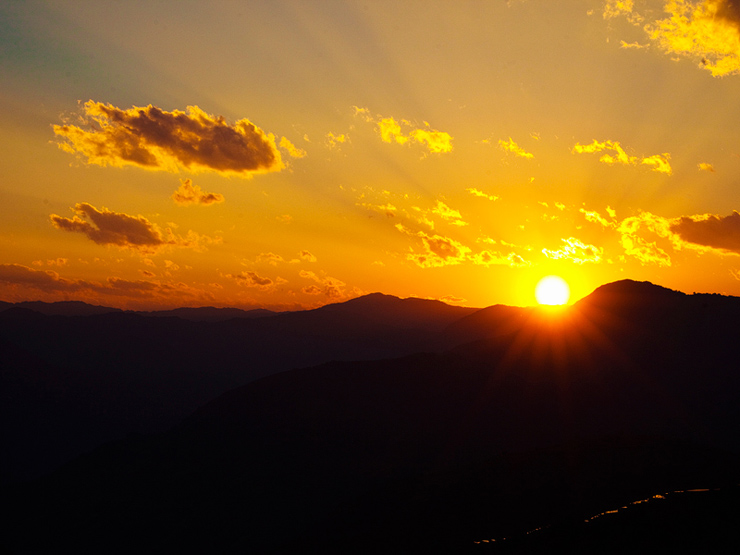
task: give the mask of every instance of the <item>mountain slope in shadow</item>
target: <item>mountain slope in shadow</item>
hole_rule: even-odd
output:
[[[18,512],[10,524],[9,546],[42,549],[67,544],[82,550],[113,552],[176,550],[232,552],[294,552],[298,550],[363,553],[464,552],[478,547],[474,540],[520,534],[543,525],[563,525],[658,492],[738,484],[740,464],[740,377],[736,369],[739,299],[716,296],[686,295],[643,283],[620,282],[602,287],[568,311],[530,310],[513,314],[517,324],[502,323],[476,332],[482,339],[439,353],[423,353],[381,361],[334,362],[275,374],[233,390],[208,403],[170,431],[107,445],[59,470],[50,477],[8,492]]]
[[[287,313],[239,312],[240,317],[224,320],[227,309],[186,309],[154,314],[126,312],[74,302],[54,303],[19,303],[0,310],[0,387],[5,393],[0,408],[4,416],[0,436],[0,445],[8,445],[0,459],[0,484],[35,477],[104,442],[124,437],[127,433],[164,431],[203,404],[229,389],[273,373],[335,360],[357,360],[393,357],[418,351],[443,349],[435,338],[448,324],[477,310],[421,299],[404,299],[376,294],[310,311]],[[35,414],[55,414],[55,418],[28,417],[28,407],[34,407]]]

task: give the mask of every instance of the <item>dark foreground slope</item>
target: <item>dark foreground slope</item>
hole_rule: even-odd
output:
[[[104,442],[119,439],[132,432],[147,433],[166,430],[206,402],[228,390],[272,373],[338,360],[358,360],[393,357],[425,350],[441,350],[437,335],[452,322],[477,310],[452,306],[436,301],[373,294],[314,310],[279,314],[251,311],[224,321],[225,315],[238,313],[224,309],[184,309],[161,313],[126,313],[118,310],[72,302],[54,303],[23,303],[0,306],[0,484],[36,477]]]
[[[573,523],[652,495],[681,489],[729,487],[740,482],[739,379],[735,364],[740,326],[738,299],[676,293],[648,284],[621,282],[600,289],[566,313],[532,310],[515,325],[500,323],[479,334],[485,338],[440,354],[419,354],[386,361],[336,362],[270,376],[224,394],[165,434],[135,437],[99,449],[44,479],[6,493],[16,513],[8,523],[7,547],[22,552],[43,552],[70,545],[83,552],[223,552],[450,553],[502,548],[479,540],[506,537],[526,538],[526,532],[544,525],[561,532],[555,539],[567,550],[578,530]],[[669,521],[667,529],[678,535],[688,532],[684,521]],[[502,549],[528,552],[533,545],[519,540]],[[737,514],[737,494],[722,501]]]

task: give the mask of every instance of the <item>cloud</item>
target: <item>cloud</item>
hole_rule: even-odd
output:
[[[304,150],[297,147],[289,140],[285,137],[282,137],[280,141],[279,146],[287,151],[291,157],[296,158],[303,158],[307,156],[307,152]]]
[[[601,142],[594,140],[591,144],[583,145],[577,142],[572,149],[572,153],[595,153],[605,151],[611,151],[611,154],[607,153],[602,155],[599,160],[604,163],[611,165],[615,164],[632,165],[636,165],[641,164],[653,166],[653,171],[669,174],[673,173],[669,161],[671,155],[667,153],[654,155],[647,157],[630,156],[624,149],[619,142],[608,140]]]
[[[191,179],[181,180],[181,185],[173,194],[171,198],[179,205],[184,206],[196,204],[205,206],[224,201],[224,196],[217,193],[206,193],[198,186],[193,184]]]
[[[622,40],[620,42],[620,47],[624,49],[642,49],[647,48],[650,46],[648,45],[644,45],[637,42],[631,43],[627,43],[626,41]]]
[[[495,195],[491,195],[479,190],[475,188],[466,188],[466,191],[472,194],[472,195],[488,199],[488,200],[495,201],[499,199],[499,197]]]
[[[449,265],[456,265],[464,262],[471,251],[472,250],[456,240],[438,235],[430,235],[422,231],[415,233],[404,227],[401,223],[394,226],[403,233],[420,238],[423,246],[423,253],[417,253],[412,252],[406,255],[407,260],[412,261],[422,267],[439,267]]]
[[[701,66],[710,72],[713,76],[718,77],[740,73],[740,4],[735,0],[705,0],[700,2],[684,0],[667,0],[663,9],[669,16],[645,26],[645,31],[667,54],[690,57],[701,61]]]
[[[476,265],[490,266],[493,265],[506,265],[512,267],[526,267],[532,264],[519,255],[513,252],[504,255],[499,252],[493,252],[486,250],[482,251],[482,252],[469,255],[469,259]]]
[[[625,14],[631,14],[634,6],[633,0],[606,0],[603,13],[603,19],[608,19]]]
[[[499,140],[498,143],[499,147],[505,151],[510,152],[518,156],[528,159],[534,158],[533,154],[526,151],[514,142],[510,136],[509,141]]]
[[[670,231],[676,234],[685,242],[733,253],[740,254],[740,213],[734,211],[729,215],[725,217],[709,214],[690,216],[685,216],[672,221]]]
[[[317,261],[317,257],[315,256],[310,252],[306,250],[302,250],[300,253],[300,257],[305,260],[311,262],[315,262]]]
[[[634,257],[643,264],[655,264],[659,266],[671,266],[672,262],[669,255],[653,241],[649,241],[642,237],[641,233],[644,229],[655,234],[659,237],[672,239],[672,233],[670,229],[670,220],[652,214],[648,212],[641,212],[638,216],[628,217],[621,222],[617,230],[620,234],[620,242],[627,255]],[[681,245],[674,241],[674,246],[680,249]]]
[[[432,153],[447,153],[453,151],[452,136],[448,133],[431,128],[428,122],[424,122],[423,128],[407,120],[398,121],[394,118],[381,116],[373,117],[368,109],[353,106],[354,114],[367,122],[376,124],[376,129],[382,141],[389,143],[405,144],[410,143],[415,143],[423,145]],[[411,128],[405,133],[404,128]]]
[[[603,258],[603,249],[594,245],[584,243],[578,239],[570,236],[569,238],[560,240],[566,245],[558,250],[550,250],[543,247],[542,252],[547,257],[553,259],[562,259],[569,260],[577,264],[592,263],[600,263]]]
[[[437,201],[436,207],[432,208],[432,213],[439,216],[453,225],[462,226],[468,225],[468,223],[462,220],[460,212],[451,208],[441,201]]]
[[[265,261],[271,265],[275,266],[279,263],[285,262],[282,256],[271,252],[267,253],[260,253],[257,257],[257,262],[263,262]]]
[[[586,220],[592,223],[597,223],[605,227],[614,227],[616,224],[607,220],[603,217],[596,211],[589,211],[582,208],[578,211],[583,213]],[[607,206],[607,210],[612,218],[614,218],[616,214],[611,213],[609,208]]]
[[[327,276],[320,276],[311,271],[301,270],[298,275],[305,279],[311,279],[320,285],[310,285],[302,289],[302,292],[313,295],[323,294],[328,298],[334,300],[338,300],[346,297],[347,295],[344,290],[346,284],[338,279]]]
[[[275,283],[272,279],[260,276],[255,271],[243,271],[238,274],[226,274],[226,277],[233,279],[239,284],[247,287],[260,289],[261,290],[267,290],[273,287]]]
[[[145,280],[130,280],[114,277],[107,278],[104,283],[61,277],[57,272],[37,270],[18,264],[0,264],[0,283],[4,283],[13,291],[20,289],[31,289],[50,295],[53,300],[74,298],[92,300],[105,296],[125,297],[131,299],[144,299],[148,302],[160,302],[167,299],[176,304],[188,302],[193,299],[212,300],[214,296],[209,292],[192,288],[182,283],[163,283]],[[27,294],[18,296],[22,299],[27,298]]]
[[[370,203],[357,203],[357,205],[369,210],[383,214],[388,217],[394,217],[398,208],[389,202],[382,205],[378,205]]]
[[[711,173],[715,173],[715,170],[712,164],[706,163],[700,163],[699,162],[698,167],[700,171],[706,171]]]
[[[181,167],[193,172],[214,171],[222,174],[248,177],[255,173],[278,171],[284,167],[273,135],[265,132],[245,118],[232,125],[227,124],[223,117],[208,114],[196,106],[188,106],[185,112],[177,110],[168,112],[152,105],[124,110],[111,105],[90,100],[85,103],[80,125],[54,125],[54,132],[65,141],[58,144],[63,150],[85,156],[88,164],[119,167],[130,165],[152,170],[178,171]]]
[[[335,135],[335,134],[330,132],[326,134],[326,144],[332,149],[342,144],[349,142],[349,137],[344,134]]]
[[[105,208],[100,210],[87,203],[77,203],[74,208],[75,216],[68,218],[54,214],[49,217],[53,226],[60,230],[81,233],[97,244],[104,245],[113,245],[138,251],[142,253],[152,253],[166,246],[190,247],[197,250],[202,249],[204,245],[221,241],[218,238],[214,239],[199,235],[191,231],[184,237],[175,235],[168,229],[163,233],[158,226],[142,216],[132,216],[122,213],[112,212]]]

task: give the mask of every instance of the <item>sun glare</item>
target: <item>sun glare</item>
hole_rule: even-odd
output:
[[[558,276],[551,275],[543,278],[539,281],[535,289],[535,296],[538,303],[542,305],[563,305],[567,303],[570,295],[570,290],[567,282]]]

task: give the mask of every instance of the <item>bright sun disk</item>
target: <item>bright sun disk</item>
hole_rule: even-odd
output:
[[[539,281],[535,289],[535,296],[538,303],[542,305],[562,305],[567,303],[570,295],[570,290],[567,282],[558,276],[551,275],[543,278]]]

